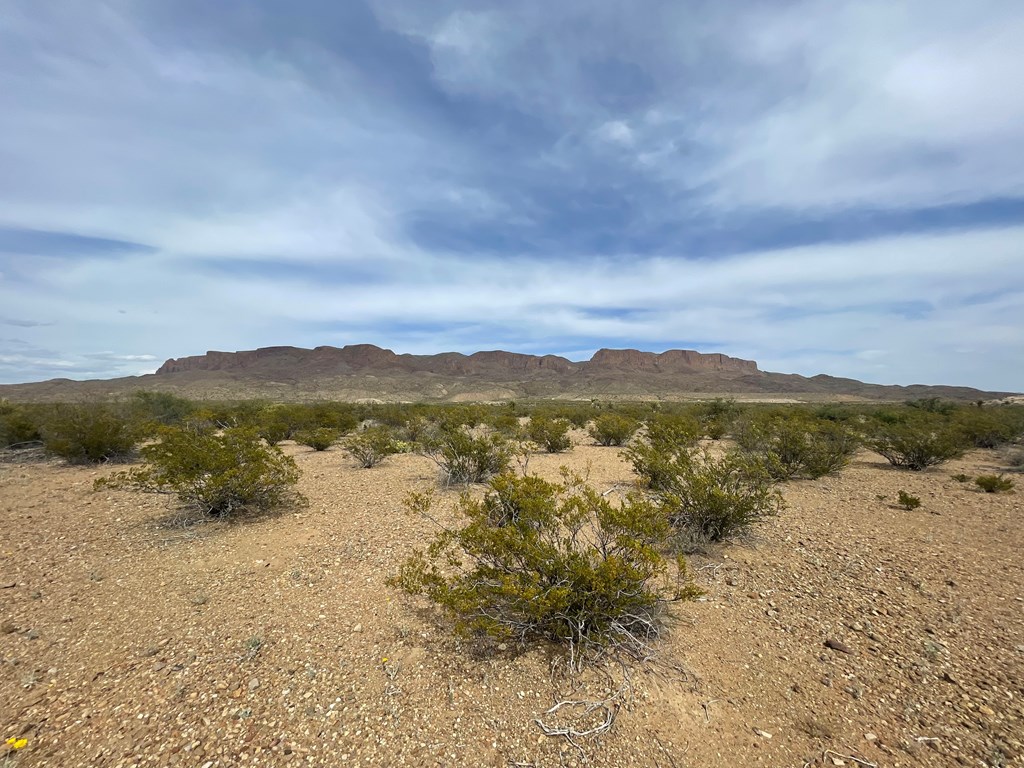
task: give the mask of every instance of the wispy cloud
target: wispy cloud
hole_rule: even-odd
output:
[[[661,348],[710,344],[778,370],[845,375],[878,381],[953,383],[1024,389],[1024,155],[1024,96],[1004,74],[1023,68],[1024,8],[1008,0],[981,3],[786,2],[722,5],[569,0],[555,4],[390,0],[293,6],[277,0],[212,5],[200,2],[45,4],[9,3],[0,38],[0,319],[38,349],[54,350],[67,375],[117,375],[153,370],[165,357],[275,344],[379,343],[404,352],[506,348],[584,354],[606,344]],[[40,378],[58,364],[6,346],[0,380]]]

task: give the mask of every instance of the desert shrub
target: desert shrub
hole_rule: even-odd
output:
[[[907,407],[928,413],[939,414],[947,416],[955,412],[956,406],[953,402],[945,401],[938,397],[927,397],[908,401],[904,403]]]
[[[626,444],[632,437],[639,427],[639,421],[629,416],[613,412],[605,412],[596,417],[592,425],[588,431],[590,435],[600,446],[621,446]]]
[[[300,476],[295,462],[276,447],[264,444],[255,430],[241,427],[229,428],[219,432],[197,432],[184,428],[165,427],[160,432],[158,441],[144,446],[140,451],[145,464],[96,481],[97,488],[107,487],[175,495],[182,504],[211,516],[224,517],[241,510],[263,512],[291,503],[302,502],[302,497],[293,490]]]
[[[904,509],[908,511],[911,511],[921,506],[922,503],[919,497],[911,495],[903,490],[899,490],[897,497],[897,504]]]
[[[342,444],[344,450],[364,468],[372,468],[388,457],[400,452],[400,447],[393,431],[390,427],[383,425],[369,427],[346,438]]]
[[[0,401],[0,448],[14,447],[41,441],[40,420],[39,415],[29,408],[10,404],[5,401]]]
[[[636,494],[617,506],[568,473],[559,484],[531,476],[503,474],[491,479],[487,493],[479,501],[464,493],[457,507],[466,524],[440,531],[425,551],[414,551],[390,582],[412,595],[424,594],[443,608],[461,631],[521,642],[544,639],[568,646],[576,663],[594,652],[617,651],[642,657],[663,624],[667,603],[695,597],[700,593],[686,578],[685,562],[680,559],[673,580],[659,547],[670,531],[661,510]],[[406,504],[414,511],[428,515],[433,496],[413,493]]]
[[[891,423],[876,423],[866,442],[869,448],[883,456],[894,466],[919,471],[963,455],[969,444],[961,432],[948,424],[913,421]]]
[[[736,434],[738,444],[747,452],[761,457],[767,470],[775,479],[782,480],[797,478],[817,478],[838,472],[847,465],[859,446],[859,440],[845,425],[836,422],[816,419],[801,412],[790,411],[761,414],[746,420]]]
[[[324,451],[328,449],[340,439],[341,435],[339,431],[335,429],[324,427],[296,432],[293,437],[296,443],[309,447],[318,452]]]
[[[107,404],[61,404],[44,414],[40,429],[44,447],[48,453],[64,459],[70,463],[98,463],[125,459],[131,456],[142,435],[142,427],[137,421],[130,419],[123,409]]]
[[[973,446],[986,449],[996,448],[1008,443],[1020,435],[1021,429],[1017,409],[1005,408],[978,408],[963,408],[956,412],[952,422]]]
[[[988,474],[975,477],[975,484],[981,489],[987,493],[995,493],[1008,492],[1012,490],[1014,484],[1012,480],[1001,475]]]
[[[488,421],[488,426],[496,432],[512,439],[517,439],[521,437],[522,429],[519,418],[514,412],[508,411],[502,411],[491,416]]]
[[[421,451],[435,462],[441,470],[441,480],[444,485],[478,483],[484,482],[507,469],[514,453],[512,443],[504,436],[496,433],[475,435],[460,426],[444,425],[435,430],[422,444]]]
[[[531,418],[526,430],[528,437],[548,453],[561,453],[572,447],[572,441],[569,435],[571,425],[568,420],[560,418],[552,418],[545,414],[536,412]]]
[[[174,394],[165,392],[135,391],[131,396],[129,406],[135,418],[142,422],[149,422],[165,426],[181,424],[191,417],[198,408],[192,401]]]
[[[633,466],[634,470],[648,488],[655,491],[664,490],[669,487],[678,470],[678,461],[688,459],[690,451],[697,443],[702,433],[702,426],[693,420],[677,417],[661,417],[649,420],[644,440],[634,441],[622,454]]]
[[[401,427],[401,433],[403,440],[412,443],[418,443],[422,441],[428,433],[430,428],[430,424],[424,416],[417,414],[412,414]]]
[[[706,448],[676,452],[657,468],[661,474],[654,496],[676,533],[676,544],[684,549],[734,537],[741,534],[754,524],[779,512],[782,506],[782,499],[762,461],[734,450],[717,459]]]
[[[727,435],[741,414],[741,408],[735,401],[717,398],[711,401],[699,404],[695,409],[695,415],[703,427],[704,435],[710,439],[717,440],[721,439]]]
[[[273,416],[269,416],[259,422],[257,428],[258,435],[270,445],[275,446],[279,443],[292,437],[293,431],[292,427],[284,420]]]
[[[963,483],[969,482],[972,478],[968,475],[963,473],[959,473],[951,476],[954,480],[958,482]]]

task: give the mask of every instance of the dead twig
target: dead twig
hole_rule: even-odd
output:
[[[711,704],[716,703],[720,701],[720,699],[712,699],[708,701],[700,703],[702,708],[703,708],[706,722],[709,723],[710,721],[710,717],[709,713]]]

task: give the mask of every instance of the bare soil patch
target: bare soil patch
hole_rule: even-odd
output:
[[[575,684],[553,669],[554,651],[487,648],[452,636],[430,605],[403,597],[384,583],[402,558],[431,535],[430,525],[402,511],[403,495],[436,483],[436,466],[422,457],[402,454],[371,470],[358,469],[337,449],[321,453],[288,445],[303,472],[300,487],[310,507],[266,518],[188,526],[172,517],[167,498],[91,489],[94,479],[115,469],[68,467],[55,463],[0,463],[0,737],[25,736],[29,744],[11,761],[19,766],[441,766],[729,766],[756,765],[1003,766],[1024,764],[1024,580],[1021,494],[989,495],[950,476],[992,471],[998,455],[981,451],[922,474],[892,470],[879,456],[865,452],[839,477],[784,485],[787,509],[754,536],[690,559],[706,597],[675,608],[679,620],[661,644],[662,663],[633,673],[634,696],[608,733],[573,744],[543,734],[533,720],[560,699],[602,700],[619,682],[596,669]],[[562,456],[532,456],[529,469],[553,478],[562,464],[585,473],[600,491],[633,480],[617,449],[582,444]],[[900,488],[923,499],[922,507],[910,513],[894,506]],[[545,720],[568,722],[572,707]],[[450,511],[456,492],[444,494]]]

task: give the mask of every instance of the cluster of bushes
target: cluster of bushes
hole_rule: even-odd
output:
[[[836,421],[819,418],[803,410],[793,411],[772,410],[759,413],[746,420],[736,434],[736,442],[745,452],[761,458],[767,471],[774,479],[816,478],[835,473],[845,467],[860,446],[858,436],[846,425]]]
[[[617,404],[393,405],[225,403],[198,404],[164,393],[140,393],[119,403],[21,407],[0,402],[0,445],[42,444],[48,452],[72,462],[104,462],[138,455],[143,463],[100,480],[96,486],[173,495],[181,504],[218,518],[246,511],[262,512],[304,501],[295,489],[299,468],[277,445],[288,438],[319,452],[337,444],[362,467],[373,467],[394,453],[415,449],[438,464],[442,485],[488,483],[483,496],[461,495],[456,506],[464,524],[442,529],[430,545],[403,562],[393,583],[411,594],[425,594],[448,611],[462,629],[518,641],[544,638],[569,645],[577,659],[590,652],[622,652],[642,659],[664,623],[666,605],[697,596],[680,552],[739,535],[781,509],[780,480],[820,477],[841,470],[862,444],[897,466],[918,470],[952,459],[972,447],[1000,447],[1024,435],[1024,409],[951,405],[937,400],[916,401],[901,407],[742,408],[727,400],[693,405]],[[598,445],[620,446],[640,482],[620,499],[606,497],[569,472],[558,483],[508,469],[526,445],[555,454],[572,448],[570,430],[586,427]],[[994,493],[1012,491],[1013,482],[999,474],[976,478],[979,489]],[[412,494],[407,506],[428,515],[434,495]],[[708,450],[706,441],[732,436],[736,445]],[[901,491],[897,503],[910,510],[921,501]]]

